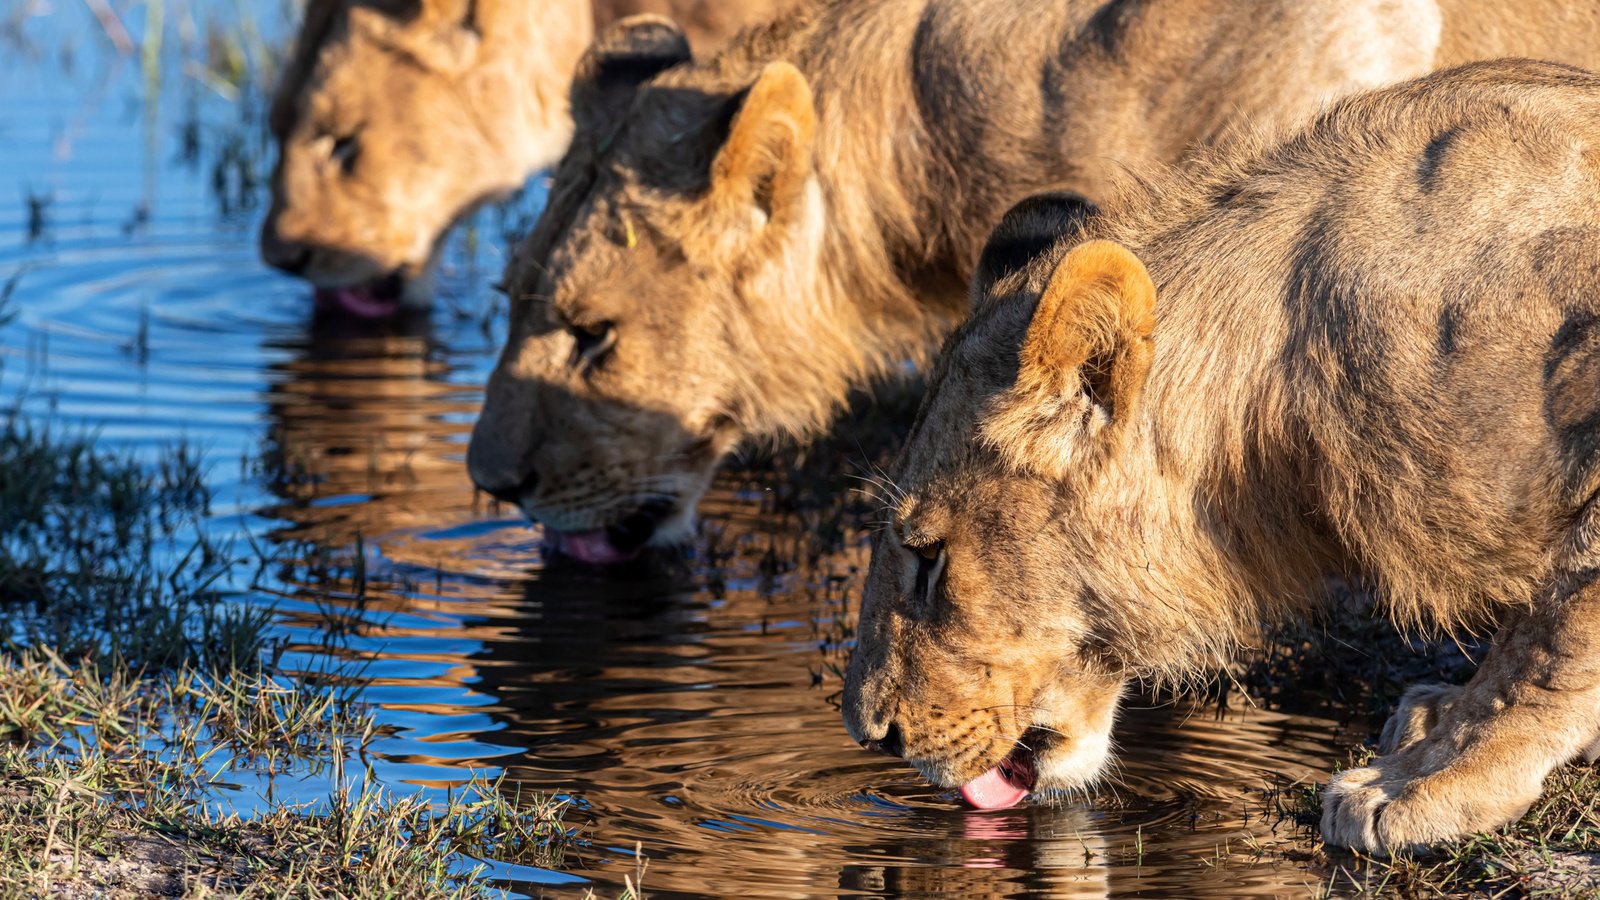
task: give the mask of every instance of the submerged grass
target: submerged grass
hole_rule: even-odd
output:
[[[0,424],[0,581],[0,610],[5,613],[9,631],[0,637],[30,645],[49,646],[66,658],[106,655],[134,667],[156,670],[192,665],[222,668],[251,668],[259,653],[268,614],[233,602],[218,588],[237,562],[200,527],[211,503],[203,465],[193,449],[179,445],[151,465],[98,449],[90,436],[64,436],[30,425],[12,410]]]

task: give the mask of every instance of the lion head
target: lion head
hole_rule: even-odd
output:
[[[596,564],[628,559],[645,546],[679,544],[689,537],[696,504],[719,460],[758,422],[814,423],[828,413],[826,396],[845,397],[850,371],[819,373],[786,362],[813,352],[863,355],[840,334],[808,327],[813,318],[795,298],[812,297],[823,233],[820,189],[812,171],[813,100],[806,78],[789,63],[751,64],[747,72],[723,63],[686,67],[690,49],[682,33],[664,20],[639,18],[615,25],[591,49],[573,85],[578,134],[556,177],[549,206],[511,263],[505,281],[513,303],[511,330],[472,439],[468,465],[476,483],[544,524],[548,541],[562,552]],[[838,380],[819,392],[817,378]]]
[[[387,315],[402,303],[421,304],[428,299],[443,240],[451,225],[481,203],[519,188],[529,172],[557,160],[571,136],[567,94],[572,69],[593,33],[591,5],[580,0],[528,3],[517,0],[312,0],[274,101],[269,122],[280,152],[272,177],[272,204],[261,231],[261,252],[267,263],[310,280],[318,290],[318,300],[364,316]]]
[[[1069,250],[1083,221],[1081,205],[1061,196],[1029,199],[1008,213],[986,248],[975,279],[975,315],[947,341],[922,409],[890,478],[887,523],[876,542],[865,587],[858,640],[845,683],[844,716],[850,734],[865,745],[904,757],[936,785],[960,788],[970,802],[983,808],[1011,805],[1031,791],[1084,789],[1101,777],[1111,753],[1111,729],[1130,666],[1108,646],[1107,626],[1126,619],[1108,612],[1098,573],[1106,567],[1095,524],[1117,511],[1126,482],[1110,473],[1137,409],[1151,357],[1155,288],[1140,261],[1118,244],[1093,240]]]

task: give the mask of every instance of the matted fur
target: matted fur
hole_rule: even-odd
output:
[[[637,481],[674,485],[674,526],[656,531],[656,544],[683,540],[696,499],[718,458],[745,438],[806,433],[829,422],[850,389],[925,362],[938,339],[966,315],[966,283],[989,231],[1008,205],[1037,190],[1063,190],[1102,200],[1124,167],[1176,161],[1253,123],[1266,128],[1301,121],[1335,97],[1423,72],[1441,61],[1515,45],[1531,52],[1588,53],[1596,12],[1574,13],[1552,0],[1523,5],[1511,29],[1482,2],[1418,0],[1190,0],[1156,3],[1056,0],[854,0],[805,8],[747,37],[713,60],[609,84],[606,103],[630,110],[623,120],[580,130],[545,215],[507,271],[515,322],[474,436],[469,462],[476,481],[556,528],[598,527],[638,507]],[[587,324],[608,323],[616,339],[604,366],[578,371],[573,364]],[[789,63],[809,87],[809,111],[797,89],[777,104],[759,85],[776,62]],[[729,134],[793,135],[808,116],[816,122],[809,140],[763,142],[752,156]],[[754,167],[755,178],[724,178],[731,158]],[[585,490],[550,496],[578,480]]]
[[[1594,546],[1600,443],[1600,77],[1556,64],[1510,61],[1473,65],[1347,100],[1292,138],[1262,141],[1132,187],[1098,218],[1020,270],[979,286],[979,310],[947,342],[919,418],[891,475],[899,498],[875,549],[845,693],[845,721],[857,738],[879,739],[893,723],[912,762],[945,785],[975,776],[1032,725],[1055,729],[1039,765],[1045,787],[1076,787],[1096,777],[1104,757],[1066,758],[1085,742],[1101,748],[1115,694],[1082,685],[1133,678],[1181,678],[1216,669],[1262,625],[1315,610],[1324,577],[1338,572],[1376,586],[1383,610],[1401,626],[1452,629],[1506,623],[1478,674],[1462,692],[1417,692],[1385,741],[1390,754],[1335,779],[1323,825],[1330,842],[1386,852],[1510,822],[1537,796],[1543,776],[1600,737],[1600,547]],[[1139,329],[1126,329],[1104,380],[1142,387],[1133,403],[1112,403],[1051,367],[1090,367],[1074,346],[1103,330],[1104,315],[1064,324],[1051,316],[1087,287],[1138,284],[1130,266],[1144,268],[1157,287],[1153,355],[1139,352]],[[1077,411],[1017,430],[997,427],[1033,397],[1042,371],[1071,392],[1039,401]],[[949,738],[950,719],[988,721],[996,703],[1028,709],[1028,717],[989,724],[979,744]],[[919,596],[909,589],[933,552],[943,579]],[[1116,287],[1130,316],[1147,306],[1142,288]],[[1062,352],[1053,358],[1024,350],[1049,331]],[[1122,429],[1114,447],[1093,424],[1097,415]],[[1132,255],[1084,253],[1108,240]]]
[[[597,29],[634,13],[652,12],[677,17],[705,49],[714,49],[743,27],[771,19],[789,0],[311,0],[276,93],[271,120],[280,155],[272,179],[272,205],[262,234],[268,260],[298,260],[303,249],[312,251],[302,274],[321,287],[342,287],[400,273],[408,300],[416,304],[428,299],[439,245],[451,225],[485,201],[513,192],[535,171],[558,161],[574,129],[567,99],[574,68]],[[333,147],[340,139],[359,142],[351,164],[343,165]]]

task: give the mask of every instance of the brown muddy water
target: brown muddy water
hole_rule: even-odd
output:
[[[1354,740],[1333,719],[1171,704],[1129,709],[1117,732],[1122,767],[1115,784],[1091,796],[1004,812],[971,812],[903,767],[851,744],[836,711],[871,514],[844,476],[806,485],[826,464],[789,469],[794,450],[722,478],[706,505],[706,525],[689,561],[610,577],[544,563],[536,530],[472,493],[462,466],[467,436],[505,321],[489,284],[502,264],[500,232],[515,229],[542,200],[538,180],[516,205],[483,213],[452,247],[442,303],[431,317],[373,329],[311,319],[306,289],[258,263],[253,244],[268,156],[252,87],[293,13],[276,0],[166,3],[160,30],[150,31],[145,3],[112,3],[135,39],[164,38],[151,57],[120,53],[84,7],[7,4],[0,28],[0,183],[0,276],[18,320],[0,331],[0,395],[30,416],[80,424],[136,454],[184,441],[205,450],[215,499],[210,524],[245,556],[251,541],[275,548],[279,561],[267,580],[240,571],[228,587],[233,602],[274,607],[281,665],[305,671],[358,671],[384,728],[363,773],[397,789],[443,793],[478,771],[505,772],[521,788],[570,796],[579,839],[558,870],[494,864],[507,889],[528,895],[614,894],[642,845],[651,896],[1241,897],[1319,894],[1327,873],[1304,863],[1310,843],[1281,813],[1276,787],[1325,778]],[[313,800],[327,796],[328,781],[289,775],[240,778],[218,798],[242,810],[266,797]]]

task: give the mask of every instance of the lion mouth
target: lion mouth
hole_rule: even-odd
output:
[[[1048,733],[1036,728],[1027,731],[998,765],[963,785],[959,791],[962,798],[974,808],[984,810],[1005,809],[1016,805],[1034,791],[1037,785],[1037,756]]]
[[[375,320],[391,318],[400,310],[406,280],[398,270],[382,277],[360,284],[335,288],[317,287],[314,295],[317,309],[360,319]]]
[[[677,506],[669,501],[653,501],[642,506],[635,512],[606,527],[578,532],[561,531],[545,528],[545,548],[554,553],[586,564],[600,566],[617,565],[635,560],[641,556],[660,525],[672,515]]]

